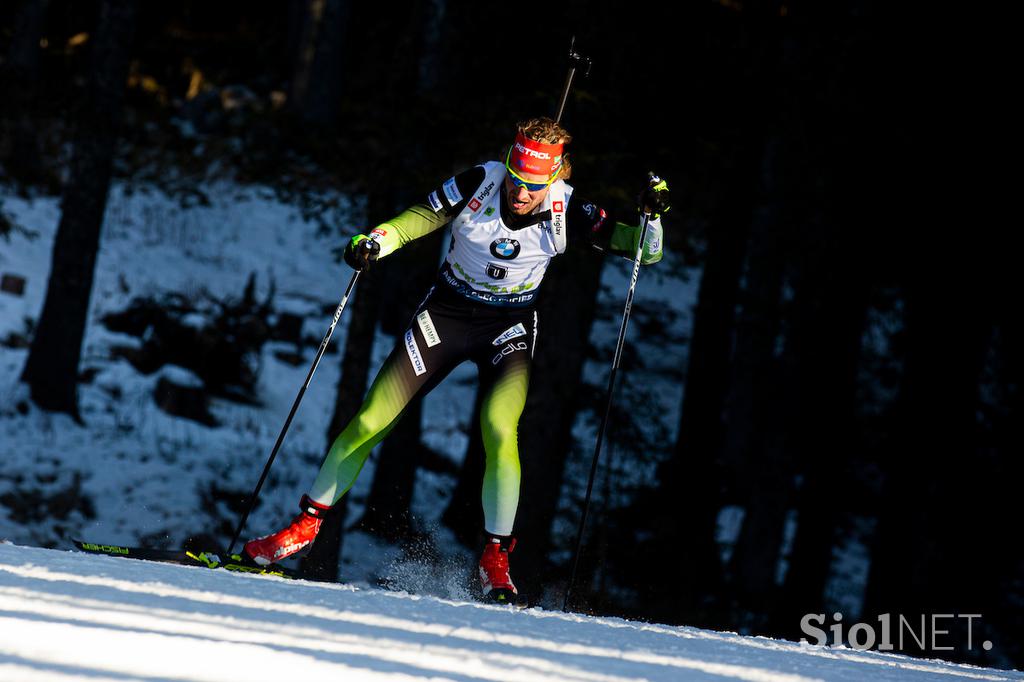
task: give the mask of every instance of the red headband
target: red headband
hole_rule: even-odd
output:
[[[528,139],[523,133],[519,132],[510,153],[509,164],[511,168],[517,172],[542,175],[549,178],[555,175],[559,170],[562,164],[563,144],[548,144]]]

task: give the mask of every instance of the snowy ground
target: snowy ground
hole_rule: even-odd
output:
[[[228,489],[251,487],[279,427],[308,367],[293,367],[274,358],[275,343],[264,346],[258,399],[264,404],[253,407],[216,399],[211,410],[223,425],[215,429],[161,412],[153,399],[153,389],[163,372],[188,372],[170,365],[150,376],[140,375],[127,361],[110,357],[113,344],[138,345],[139,339],[108,331],[98,320],[105,314],[124,309],[133,297],[177,292],[192,296],[203,290],[217,297],[240,294],[250,273],[256,272],[260,297],[267,291],[270,277],[278,284],[274,308],[313,318],[343,291],[344,266],[333,262],[329,248],[332,244],[288,206],[254,189],[226,186],[213,193],[212,206],[183,208],[160,192],[112,191],[105,220],[80,370],[96,372],[91,382],[78,387],[83,426],[64,416],[37,412],[21,416],[11,408],[25,388],[16,382],[28,350],[0,347],[0,430],[0,490],[37,490],[45,494],[64,488],[77,476],[84,492],[95,503],[95,518],[71,512],[60,528],[43,529],[54,520],[40,519],[28,529],[6,520],[0,506],[0,534],[12,539],[53,546],[75,533],[121,541],[146,537],[181,541],[201,518],[196,515],[203,486],[215,481]],[[0,336],[23,330],[23,319],[38,317],[46,287],[52,242],[60,212],[56,199],[7,200],[4,205],[17,223],[40,235],[34,240],[17,234],[0,248],[0,269],[28,277],[24,297],[0,296]],[[298,478],[306,462],[319,460],[338,375],[337,354],[326,357],[281,455],[281,467],[268,494]]]
[[[534,610],[516,611],[500,607],[333,584],[321,584],[0,544],[0,680],[15,682],[89,680],[202,681],[247,680],[432,680],[524,682],[615,682],[621,680],[795,682],[846,680],[853,681],[1024,680],[1024,675],[869,652],[823,648],[739,635]]]

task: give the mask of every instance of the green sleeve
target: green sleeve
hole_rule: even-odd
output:
[[[641,230],[640,226],[616,222],[612,229],[609,245],[609,251],[631,258],[635,257]],[[649,221],[647,236],[641,259],[641,264],[647,265],[659,262],[663,256],[663,233],[660,218],[655,218]]]
[[[383,258],[410,242],[438,229],[446,224],[450,219],[436,213],[424,204],[417,204],[391,219],[382,223],[372,230],[369,236],[380,244],[380,251],[379,258]]]

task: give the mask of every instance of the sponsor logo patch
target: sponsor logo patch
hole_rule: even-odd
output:
[[[525,336],[527,332],[523,323],[518,323],[505,331],[492,341],[492,345],[497,346],[519,336]]]
[[[405,342],[407,353],[415,373],[418,377],[426,372],[426,367],[415,339],[412,329],[408,329],[405,335]]]
[[[437,191],[431,193],[428,197],[428,202],[431,207],[435,212],[439,212],[443,209],[443,205],[439,198]]]
[[[552,212],[562,212],[564,209],[564,203],[561,201],[555,201],[552,205]]]
[[[371,233],[371,238],[375,239],[378,237],[384,237],[387,235],[387,231],[383,229],[379,228],[374,228]]]
[[[477,211],[482,206],[484,201],[491,193],[495,187],[495,182],[493,180],[485,187],[470,201],[468,205],[471,211]],[[489,216],[493,214],[493,209],[485,215]]]
[[[491,181],[488,185],[481,190],[475,197],[482,202],[485,199],[490,195],[495,186],[495,182]]]
[[[495,207],[491,206],[492,207],[488,207],[484,212],[484,215],[489,217],[493,215],[495,212]]]
[[[517,141],[515,145],[516,150],[521,154],[543,160],[550,160],[551,156],[549,153],[528,148]]]
[[[449,200],[449,204],[453,206],[462,201],[462,196],[457,186],[455,178],[453,177],[446,181],[443,185],[443,190],[447,199]]]
[[[439,344],[441,340],[434,326],[428,311],[424,310],[416,316],[419,327],[428,347],[432,347]]]
[[[521,250],[521,245],[517,240],[508,238],[501,238],[492,242],[490,246],[490,251],[493,256],[505,260],[510,260],[516,258],[519,254]]]
[[[486,274],[493,279],[504,279],[507,275],[507,268],[493,263],[487,263]]]
[[[520,341],[515,343],[510,342],[497,353],[492,360],[492,365],[498,365],[505,356],[520,350],[528,350],[528,345],[524,342]]]

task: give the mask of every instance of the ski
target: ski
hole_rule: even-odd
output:
[[[288,579],[297,579],[301,577],[297,571],[276,565],[260,566],[250,561],[244,556],[237,554],[230,555],[209,551],[173,550],[92,543],[80,540],[71,540],[77,549],[87,553],[192,566],[199,566],[211,569],[222,569],[234,572],[270,575]]]
[[[529,602],[522,596],[509,589],[501,588],[495,588],[485,595],[477,594],[475,598],[481,603],[506,607],[512,609],[523,609],[530,608]]]

